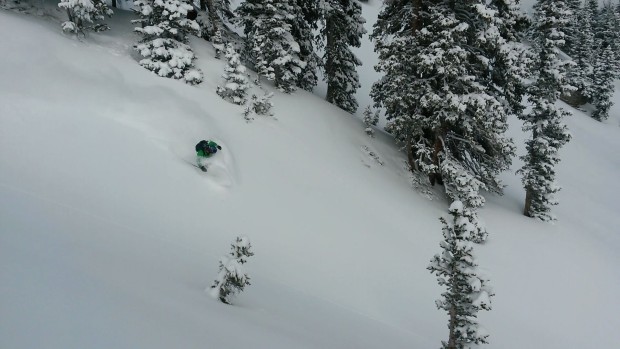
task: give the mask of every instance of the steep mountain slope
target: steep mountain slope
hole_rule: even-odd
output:
[[[244,122],[240,107],[224,102],[214,92],[225,63],[215,60],[209,44],[197,39],[192,42],[206,81],[197,88],[155,76],[135,63],[129,13],[118,12],[111,24],[114,30],[81,40],[61,35],[57,21],[0,11],[0,43],[3,54],[0,87],[0,348],[182,348],[209,347],[240,348],[418,348],[437,347],[446,334],[446,316],[434,308],[441,289],[425,268],[433,254],[439,252],[440,225],[437,219],[447,207],[438,187],[433,201],[413,190],[401,155],[388,136],[368,139],[359,120],[322,101],[319,97],[301,91],[289,96],[275,92],[275,117]],[[616,118],[602,125],[577,112],[568,122],[575,139],[566,147],[558,178],[562,185],[557,225],[546,224],[521,217],[522,191],[517,175],[506,173],[507,192],[504,197],[491,197],[482,214],[491,235],[489,242],[477,248],[480,263],[495,289],[494,310],[480,317],[491,335],[489,348],[521,348],[612,347],[620,341],[619,326],[620,265],[617,208],[620,136]],[[256,255],[247,263],[252,284],[233,306],[221,305],[203,292],[216,275],[218,258],[227,252],[229,243],[240,233],[251,238]],[[193,167],[193,146],[198,140],[211,137],[223,146],[206,175]],[[511,130],[519,144],[523,138],[516,121]],[[366,147],[377,154],[382,164],[367,154]]]

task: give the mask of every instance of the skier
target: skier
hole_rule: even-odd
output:
[[[211,140],[207,141],[208,140],[201,140],[197,145],[196,143],[195,149],[197,153],[197,165],[202,171],[206,172],[207,168],[204,161],[205,159],[210,157],[218,151],[223,148],[215,142]]]

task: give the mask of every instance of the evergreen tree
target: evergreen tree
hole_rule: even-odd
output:
[[[598,6],[599,8],[598,1],[599,0],[585,0],[584,7],[586,8],[585,12],[590,16],[589,20],[593,23],[593,31],[596,32],[598,31],[597,24],[599,23],[598,18],[599,13]],[[566,23],[563,24],[566,25]]]
[[[226,81],[225,87],[218,86],[216,92],[224,99],[236,104],[241,105],[246,102],[246,91],[249,87],[248,79],[245,74],[246,68],[241,63],[240,56],[236,51],[231,43],[229,43],[226,48],[225,58],[227,59],[227,65],[223,77]]]
[[[595,109],[592,113],[592,117],[599,121],[606,120],[609,116],[609,111],[614,102],[611,101],[614,91],[614,81],[617,75],[616,74],[615,67],[616,55],[610,44],[604,44],[597,56],[594,63],[592,80],[593,84],[593,94],[591,99]]]
[[[519,41],[523,19],[518,13],[517,3],[510,0],[487,1],[481,0],[457,1],[401,1],[388,2],[380,14],[373,33],[380,61],[376,69],[384,74],[383,78],[373,85],[371,93],[376,105],[385,107],[388,123],[387,128],[406,148],[411,169],[427,174],[431,183],[444,184],[450,199],[463,201],[471,212],[472,224],[477,224],[475,211],[484,201],[469,200],[465,195],[477,198],[480,188],[501,193],[502,186],[498,179],[499,173],[509,167],[514,151],[512,141],[505,136],[507,118],[522,113],[521,97],[524,91],[523,78],[526,74],[522,60],[524,51]],[[480,228],[480,240],[486,236],[484,229]]]
[[[325,0],[323,9],[324,23],[321,33],[326,42],[325,51],[323,58],[325,71],[325,77],[328,86],[326,100],[346,111],[353,113],[357,110],[358,104],[354,95],[357,89],[361,87],[356,69],[362,62],[351,52],[351,47],[360,47],[361,43],[360,39],[366,31],[362,25],[366,22],[361,16],[361,6],[355,0]]]
[[[435,169],[426,165],[431,157],[427,146],[431,143],[432,131],[425,132],[425,125],[429,120],[431,111],[422,107],[419,96],[421,88],[426,86],[415,86],[416,77],[424,78],[430,76],[430,72],[425,74],[417,62],[422,54],[422,49],[430,44],[429,40],[416,34],[430,23],[429,7],[430,1],[418,1],[398,0],[385,3],[379,15],[371,36],[375,45],[375,50],[379,57],[379,63],[375,66],[375,70],[383,75],[381,79],[373,84],[371,94],[376,107],[383,107],[388,121],[386,130],[394,135],[397,140],[403,144],[407,153],[409,165],[412,170],[418,170],[427,173]]]
[[[479,310],[491,310],[491,299],[494,295],[486,279],[478,275],[477,266],[473,252],[474,245],[470,239],[475,235],[475,229],[468,219],[464,216],[464,205],[459,201],[455,201],[450,207],[449,211],[452,217],[448,222],[443,217],[439,219],[443,225],[443,239],[440,245],[443,252],[434,256],[427,268],[430,272],[436,275],[440,286],[445,286],[446,290],[442,295],[442,299],[436,301],[437,308],[447,311],[449,318],[448,326],[449,330],[448,340],[442,343],[442,349],[459,349],[472,348],[476,345],[487,343],[488,334],[481,330],[477,321],[477,314]]]
[[[429,175],[432,183],[441,182],[440,161],[448,156],[458,160],[462,165],[491,190],[500,192],[501,186],[497,179],[497,174],[508,167],[514,152],[511,140],[505,137],[507,116],[520,112],[517,101],[522,87],[518,81],[523,73],[506,68],[521,56],[514,33],[502,33],[508,26],[506,18],[490,15],[502,13],[484,1],[448,2],[439,1],[431,5],[427,2],[416,2],[394,1],[387,4],[378,19],[373,35],[380,60],[377,68],[385,76],[374,85],[371,93],[376,105],[385,107],[389,130],[407,149],[411,167]]]
[[[372,127],[377,126],[379,119],[379,112],[378,110],[373,113],[372,109],[370,105],[368,105],[365,110],[363,114],[363,121],[366,126],[365,132],[371,137],[375,136],[374,135],[374,131]]]
[[[598,17],[597,31],[595,38],[597,49],[593,60],[592,77],[592,90],[591,101],[595,108],[592,114],[593,118],[600,121],[608,118],[609,109],[613,104],[611,100],[614,90],[614,81],[618,76],[618,68],[619,64],[618,57],[620,49],[620,33],[618,33],[619,22],[613,7],[609,4],[605,4],[602,8]]]
[[[460,162],[451,157],[447,157],[441,164],[441,172],[443,173],[447,196],[455,202],[460,202],[463,207],[461,211],[462,217],[467,219],[470,223],[471,229],[470,240],[477,243],[481,243],[485,241],[488,236],[485,226],[480,221],[478,217],[477,210],[483,206],[485,202],[484,198],[480,193],[481,189],[486,189],[485,185],[468,171],[464,169]]]
[[[251,245],[249,241],[246,237],[237,237],[231,246],[231,251],[229,255],[221,258],[219,264],[219,273],[211,288],[210,292],[213,297],[218,299],[225,304],[230,304],[231,297],[238,293],[243,291],[246,286],[250,285],[249,276],[244,272],[243,267],[249,257],[255,255],[251,250]]]
[[[294,15],[290,22],[291,26],[291,34],[300,47],[299,56],[300,60],[307,64],[303,67],[299,75],[296,83],[298,87],[311,92],[318,82],[317,71],[321,63],[315,49],[316,38],[313,32],[318,29],[318,23],[320,15],[319,1],[313,0],[296,0],[294,8]]]
[[[593,89],[593,67],[595,55],[594,28],[594,24],[592,21],[595,16],[591,12],[591,7],[584,4],[577,10],[577,18],[579,28],[576,33],[576,44],[573,48],[572,57],[575,64],[567,71],[567,79],[572,87],[573,85],[576,90],[570,92],[571,96],[570,101],[571,105],[578,106],[584,104],[591,100],[594,94]]]
[[[231,9],[231,5],[230,0],[213,0],[214,2],[215,11],[219,18],[221,22],[225,21],[229,21],[235,18],[235,14],[234,13]]]
[[[246,52],[259,75],[264,77],[268,80],[274,80],[276,85],[281,91],[289,93],[295,90],[295,85],[302,70],[306,67],[306,63],[299,58],[300,47],[291,34],[292,30],[290,22],[294,17],[295,6],[293,0],[247,0],[241,4],[237,10],[246,35]]]
[[[160,76],[183,80],[190,84],[199,84],[202,80],[202,74],[199,70],[193,69],[194,53],[188,43],[188,34],[197,34],[200,29],[196,21],[187,19],[187,12],[191,10],[192,6],[184,0],[167,0],[163,1],[147,0],[136,0],[134,3],[140,16],[139,20],[131,21],[135,23],[140,23],[142,27],[136,27],[134,30],[143,36],[135,48],[143,58],[140,63],[143,67],[154,72]]]
[[[86,30],[101,31],[109,29],[108,25],[96,22],[103,21],[107,15],[109,18],[113,13],[104,0],[62,0],[58,3],[58,7],[65,9],[67,11],[68,21],[63,22],[62,25],[63,30],[67,32],[72,32],[76,34],[80,33],[84,34]]]
[[[215,36],[217,32],[224,30],[224,22],[234,19],[234,14],[230,8],[230,0],[200,0],[200,9],[207,12],[208,23],[203,25],[204,29],[203,35],[206,39],[211,40]]]
[[[522,103],[526,90],[524,81],[529,75],[528,69],[530,62],[529,51],[520,43],[524,40],[524,36],[530,25],[529,20],[520,10],[519,0],[490,0],[490,7],[496,10],[497,19],[489,29],[497,28],[500,36],[490,41],[486,48],[489,56],[493,57],[494,62],[487,83],[491,92],[495,90],[494,85],[499,87],[496,98],[505,102],[510,107],[506,109],[510,117],[519,116],[525,108]]]
[[[565,44],[561,47],[564,51],[564,52],[570,56],[575,60],[575,55],[576,51],[582,43],[580,41],[580,31],[583,29],[580,15],[581,9],[581,0],[565,0],[567,6],[571,13],[567,23],[564,30],[565,36]]]
[[[525,165],[518,171],[523,175],[522,182],[526,190],[525,215],[543,220],[550,220],[554,219],[550,212],[550,206],[557,204],[552,195],[561,189],[555,184],[555,171],[554,167],[559,161],[558,150],[569,141],[570,137],[566,127],[562,122],[562,118],[570,114],[556,107],[555,104],[561,92],[570,87],[566,85],[565,71],[570,62],[559,60],[559,48],[563,43],[564,35],[562,31],[570,14],[565,2],[556,0],[538,0],[535,6],[536,13],[534,41],[537,57],[532,70],[538,74],[529,88],[528,99],[533,106],[530,113],[522,116],[524,124],[523,131],[529,131],[532,135],[530,139],[526,141],[526,155],[522,157]]]

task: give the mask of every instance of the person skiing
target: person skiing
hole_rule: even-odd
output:
[[[205,172],[208,171],[204,160],[210,157],[218,151],[223,148],[215,142],[211,140],[202,140],[197,144],[196,144],[195,148],[197,155],[197,164],[200,169]]]

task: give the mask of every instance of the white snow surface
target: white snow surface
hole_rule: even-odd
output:
[[[190,42],[206,80],[197,87],[159,77],[138,65],[130,13],[118,10],[109,22],[113,30],[78,40],[60,31],[61,11],[38,17],[1,10],[0,15],[0,197],[0,348],[133,348],[438,348],[447,337],[447,315],[436,309],[435,302],[443,290],[426,268],[431,257],[440,251],[441,227],[438,217],[447,214],[448,205],[438,186],[433,189],[435,200],[415,191],[403,163],[405,158],[387,135],[366,136],[364,123],[303,90],[287,96],[272,88],[275,118],[258,116],[249,124],[242,116],[243,107],[224,102],[215,92],[226,62],[215,58],[211,44],[195,38]],[[559,221],[550,225],[521,215],[524,194],[516,171],[521,165],[518,160],[502,178],[508,186],[504,196],[486,195],[487,203],[480,213],[490,235],[485,245],[475,245],[476,259],[494,291],[492,311],[480,313],[479,321],[490,335],[488,348],[620,348],[620,219],[618,215],[620,156],[620,97],[617,93],[611,119],[600,124],[577,110],[567,122],[574,139],[562,150],[557,180],[563,187],[554,211]],[[235,236],[248,235],[255,254],[244,266],[253,283],[229,305],[221,304],[204,292],[217,276],[218,258],[227,253]],[[224,148],[211,158],[207,174],[192,166],[195,142],[212,138]],[[367,40],[358,53],[365,65],[360,75],[365,89],[373,81],[371,45]],[[510,131],[522,155],[524,135],[517,120],[512,121]],[[363,13],[378,13],[378,0],[370,0]],[[374,161],[363,148],[377,155]]]

